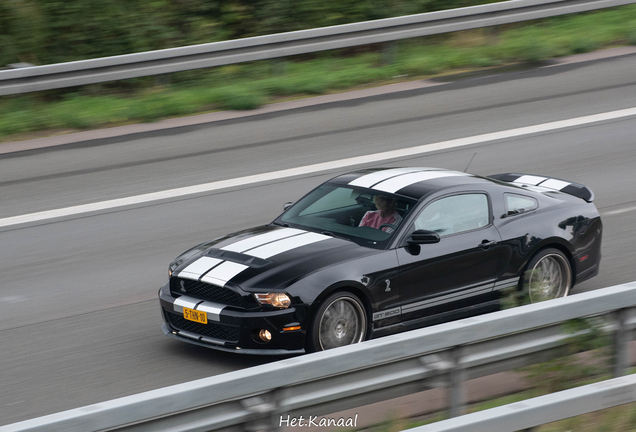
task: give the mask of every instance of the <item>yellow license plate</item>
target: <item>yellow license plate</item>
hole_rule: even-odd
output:
[[[183,315],[185,319],[196,322],[200,323],[207,324],[207,316],[205,312],[191,309],[184,307],[183,308]]]

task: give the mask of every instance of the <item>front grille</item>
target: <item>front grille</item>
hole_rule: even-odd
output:
[[[214,323],[203,324],[187,320],[178,314],[166,311],[166,316],[171,326],[178,330],[182,330],[204,336],[231,342],[238,342],[239,336],[239,328],[237,327]]]
[[[210,301],[221,304],[245,308],[245,303],[241,295],[233,290],[193,280],[177,278],[172,278],[170,284],[171,294],[174,296],[187,295],[198,299]]]

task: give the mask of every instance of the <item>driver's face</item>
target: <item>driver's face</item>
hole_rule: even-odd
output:
[[[383,196],[376,195],[374,198],[374,203],[377,209],[381,211],[384,211],[390,209],[393,205],[393,201],[390,199]]]

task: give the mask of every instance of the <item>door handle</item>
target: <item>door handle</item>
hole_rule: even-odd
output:
[[[479,246],[484,250],[486,250],[497,243],[497,241],[495,241],[483,240],[480,244]]]

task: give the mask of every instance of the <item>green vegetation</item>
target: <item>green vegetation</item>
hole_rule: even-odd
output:
[[[636,4],[597,12],[552,18],[540,21],[406,40],[396,43],[395,58],[391,64],[383,64],[380,46],[363,47],[299,56],[293,58],[255,62],[201,70],[182,72],[156,78],[143,78],[71,89],[43,92],[0,99],[0,137],[14,135],[4,141],[24,138],[37,131],[52,133],[120,125],[225,109],[252,109],[271,102],[410,80],[513,64],[540,62],[549,58],[585,52],[611,46],[636,44]],[[97,30],[83,45],[71,28],[73,13],[63,17],[44,35],[61,32],[67,40],[63,43],[58,40],[49,44],[50,61],[63,61],[64,46],[75,44],[73,54],[84,58],[172,46],[171,41],[187,44],[203,39],[212,40],[239,35],[246,36],[276,28],[287,30],[292,28],[270,24],[248,31],[239,25],[242,19],[238,14],[235,21],[223,15],[228,22],[218,26],[205,21],[207,11],[197,11],[198,0],[144,2],[140,1],[95,3],[94,7],[108,16],[117,13],[124,17],[126,7],[141,10],[168,4],[180,8],[179,19],[189,27],[180,33],[166,30],[159,20],[156,30],[165,44],[142,42],[132,36],[150,24],[129,25],[130,34],[113,34]],[[0,10],[0,45],[11,48],[1,52],[19,52],[18,45],[38,42],[47,38],[14,22],[5,22],[6,15]],[[39,0],[0,3],[0,8],[14,7],[34,27],[43,17]],[[451,7],[482,2],[421,1],[397,2],[389,14],[415,13],[415,6],[433,8],[443,3]],[[347,15],[342,12],[340,17],[303,22],[304,27],[339,23],[343,20],[378,18],[371,13]],[[291,20],[304,4],[318,8],[319,3],[296,1],[284,17]],[[338,2],[343,7],[371,10],[371,4],[381,4],[370,0],[365,2]],[[62,8],[88,8],[93,1],[57,3]],[[113,45],[98,52],[88,52],[97,39]],[[7,36],[6,32],[23,32],[24,39]],[[23,61],[34,61],[30,54],[16,59]],[[217,28],[226,29],[210,35],[205,32]],[[45,54],[31,54],[39,60]],[[190,13],[192,20],[183,18]],[[233,9],[226,4],[222,9]],[[255,15],[256,9],[248,9]]]
[[[499,0],[152,0],[70,0],[66,1],[46,0],[3,0],[0,6],[0,65],[21,62],[48,64],[204,43],[320,27],[470,6]]]
[[[623,432],[634,431],[636,428],[636,404],[634,403],[607,409],[584,415],[575,417],[544,425],[538,428],[536,432],[565,432],[569,431],[586,432]]]
[[[533,430],[533,432],[628,432],[636,430],[636,403],[632,403],[558,421],[542,425]],[[539,396],[535,390],[525,392],[496,399],[478,404],[470,409],[470,413],[522,401],[526,399]],[[388,422],[372,430],[379,432],[395,432],[437,422],[445,419],[444,414],[437,414],[428,416],[425,420],[407,423]],[[395,427],[396,423],[402,427]]]
[[[606,323],[603,317],[582,318],[564,322],[565,332],[571,335],[562,355],[551,360],[526,367],[520,370],[534,387],[525,391],[477,403],[468,408],[468,413],[481,411],[568,389],[610,379],[610,357],[611,338],[603,329]],[[615,432],[632,431],[636,429],[636,403],[607,409],[536,427],[536,432],[596,432],[600,431]],[[444,413],[434,413],[421,420],[408,423],[406,428],[393,429],[389,423],[378,429],[381,431],[402,430],[436,422],[447,418]],[[636,372],[633,368],[630,373]]]

